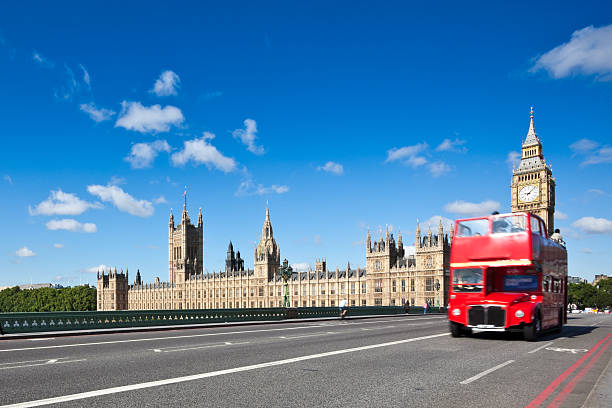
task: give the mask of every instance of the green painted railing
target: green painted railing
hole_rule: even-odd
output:
[[[0,313],[0,325],[2,334],[101,329],[182,325],[193,325],[211,323],[282,320],[293,318],[301,319],[308,318],[338,317],[339,311],[337,307],[313,308],[269,308],[235,309],[168,310],[112,311],[76,312],[4,313]],[[348,317],[370,315],[391,315],[407,313],[423,313],[423,307],[412,307],[408,308],[391,306],[369,306],[364,307],[350,307],[348,311]],[[431,312],[441,312],[440,308],[432,308]]]

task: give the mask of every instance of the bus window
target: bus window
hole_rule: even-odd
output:
[[[504,275],[504,291],[536,291],[538,286],[538,275]]]
[[[535,234],[541,235],[540,226],[539,220],[537,218],[533,217],[531,217],[531,232]]]
[[[488,219],[478,219],[476,220],[468,220],[459,222],[457,229],[457,236],[460,237],[483,236],[488,234]]]
[[[453,292],[481,292],[483,288],[483,273],[482,269],[478,268],[466,268],[462,269],[455,269],[453,272]]]
[[[551,289],[550,280],[551,278],[547,276],[544,276],[542,279],[542,291],[545,292],[549,292]]]
[[[517,215],[513,215],[495,216],[493,219],[493,227],[492,234],[505,233],[518,233],[526,231],[526,216],[522,214]]]

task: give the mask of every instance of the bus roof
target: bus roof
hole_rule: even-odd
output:
[[[530,266],[535,261],[541,261],[543,257],[554,256],[562,251],[566,254],[565,248],[548,238],[544,221],[537,215],[525,212],[517,212],[456,220],[451,249],[451,267],[490,266]]]

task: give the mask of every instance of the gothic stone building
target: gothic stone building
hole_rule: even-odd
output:
[[[157,277],[154,283],[142,283],[139,271],[133,284],[128,285],[128,271],[98,272],[98,310],[185,309],[279,307],[283,304],[283,282],[277,273],[281,263],[280,248],[275,241],[268,207],[260,241],[254,252],[254,269],[246,269],[239,253],[235,253],[231,241],[228,249],[225,270],[210,274],[203,272],[203,224],[201,210],[198,215],[197,225],[192,224],[184,206],[180,224],[176,225],[171,211],[169,223],[169,282],[161,282]],[[423,236],[417,224],[415,239],[415,253],[407,256],[400,232],[396,240],[388,231],[378,241],[372,242],[369,231],[366,240],[366,269],[347,267],[343,270],[328,271],[324,258],[316,262],[314,271],[294,272],[289,282],[290,305],[294,307],[315,307],[336,306],[341,299],[347,299],[350,305],[422,305],[426,302],[436,305],[447,305],[450,249],[453,229],[446,235],[440,223],[436,235],[430,229]],[[511,189],[511,212],[530,211],[545,219],[550,236],[554,230],[555,180],[543,156],[542,145],[534,129],[532,108],[528,133],[523,143],[520,165],[513,170]]]
[[[161,282],[157,277],[154,283],[142,283],[139,271],[133,284],[128,285],[128,271],[102,271],[97,274],[98,310],[191,309],[280,307],[283,303],[284,283],[277,273],[281,263],[280,249],[274,238],[268,207],[260,241],[254,252],[254,269],[245,269],[239,250],[235,255],[231,241],[227,253],[225,270],[210,274],[203,272],[203,226],[201,210],[195,227],[191,222],[186,208],[184,207],[179,225],[175,226],[172,211],[169,223],[169,282]],[[396,243],[394,236],[388,232],[373,244],[368,231],[366,246],[366,268],[351,268],[349,264],[344,270],[328,271],[325,259],[317,260],[314,271],[294,272],[288,283],[290,306],[295,307],[336,307],[342,299],[347,299],[350,305],[421,305],[426,301],[433,305],[446,305],[447,299],[450,236],[445,234],[441,222],[436,235],[430,230],[423,236],[417,226],[415,241],[415,253],[406,257],[400,232]]]

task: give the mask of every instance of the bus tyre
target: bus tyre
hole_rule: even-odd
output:
[[[541,331],[541,321],[539,317],[539,313],[536,313],[534,319],[532,323],[524,326],[524,337],[526,341],[535,341],[539,335]]]
[[[450,332],[452,337],[459,337],[463,334],[464,330],[463,329],[463,325],[462,325],[458,323],[450,321]]]

